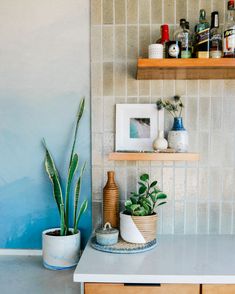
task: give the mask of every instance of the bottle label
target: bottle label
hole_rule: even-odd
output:
[[[191,50],[182,50],[181,53],[181,58],[191,58],[192,54],[191,55]]]
[[[233,27],[229,29],[224,32],[224,52],[229,52],[234,53],[235,47],[235,27]]]
[[[197,33],[197,45],[200,45],[201,44],[209,41],[209,28],[206,29],[201,31]]]
[[[173,44],[169,46],[168,52],[170,56],[175,58],[178,57],[179,53],[180,53],[180,49],[178,44]]]

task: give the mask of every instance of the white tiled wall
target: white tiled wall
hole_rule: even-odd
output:
[[[138,56],[146,56],[148,44],[158,39],[160,25],[165,22],[169,24],[172,32],[179,19],[186,16],[193,28],[198,18],[199,8],[205,8],[210,18],[210,11],[219,10],[222,23],[224,20],[226,1],[220,0],[164,0],[91,0],[91,24],[92,94],[92,132],[93,200],[94,222],[100,221],[101,217],[102,189],[106,181],[106,172],[111,169],[116,170],[116,180],[120,189],[120,198],[123,202],[132,190],[136,189],[136,179],[143,172],[149,172],[152,178],[156,178],[159,182],[160,187],[168,194],[168,203],[159,210],[159,232],[170,234],[230,234],[235,232],[234,202],[235,198],[235,103],[235,81],[198,80],[188,81],[139,81],[135,80],[136,68],[136,60]],[[190,140],[190,150],[201,153],[201,162],[167,162],[110,162],[107,158],[108,153],[114,150],[115,118],[115,103],[153,103],[160,97],[166,98],[175,94],[182,95],[186,106],[184,114],[184,124],[189,132]],[[166,115],[165,126],[167,131],[172,125],[171,119]]]

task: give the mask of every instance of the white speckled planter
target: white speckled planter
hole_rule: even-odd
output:
[[[157,215],[155,214],[148,216],[135,216],[127,215],[121,212],[120,215],[120,234],[123,240],[130,243],[141,243],[141,244],[150,242],[156,239],[157,219]]]
[[[57,230],[60,228],[55,228],[47,230],[42,233],[42,239],[43,263],[46,268],[54,270],[63,270],[72,268],[76,266],[79,260],[80,252],[80,230],[76,235],[62,236],[54,236],[46,235],[46,233]]]
[[[176,152],[187,152],[188,150],[188,132],[185,130],[181,130],[177,131],[171,130],[173,131],[169,131],[168,137],[168,141],[169,147],[175,149]]]

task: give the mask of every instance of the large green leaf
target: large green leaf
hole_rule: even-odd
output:
[[[139,190],[139,194],[142,194],[146,192],[147,188],[146,186],[140,186]]]
[[[80,194],[81,186],[82,177],[85,169],[86,163],[84,163],[82,167],[81,172],[79,177],[75,188],[74,199],[74,230],[76,226],[77,217],[78,203]]]
[[[43,145],[45,149],[46,153],[45,160],[45,168],[48,175],[52,183],[53,190],[53,194],[60,214],[61,216],[61,206],[59,205],[63,204],[63,199],[61,186],[59,176],[59,174],[55,165],[53,158],[50,153],[46,145],[45,140],[43,140]]]
[[[78,227],[79,221],[83,213],[85,213],[86,209],[87,210],[88,205],[88,201],[86,198],[81,205],[81,206],[79,210],[78,214],[74,227],[74,233],[75,235],[78,231]]]
[[[140,180],[145,182],[149,180],[149,175],[147,174],[143,174],[140,176]]]
[[[157,185],[158,182],[157,181],[153,181],[150,186],[150,188],[152,188]]]
[[[65,204],[65,212],[66,210],[65,218],[65,222],[67,227],[69,227],[69,199],[72,182],[74,176],[77,170],[78,166],[78,155],[76,152],[73,156],[71,163],[69,167],[67,183],[66,187]]]

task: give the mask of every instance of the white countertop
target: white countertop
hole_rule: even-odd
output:
[[[208,283],[215,284],[235,284],[235,235],[222,235],[218,236],[198,235],[160,235],[157,240],[158,244],[156,248],[148,252],[135,254],[116,254],[100,252],[92,248],[88,243],[80,260],[74,274],[74,282],[93,282],[116,283],[187,283],[204,284]]]

